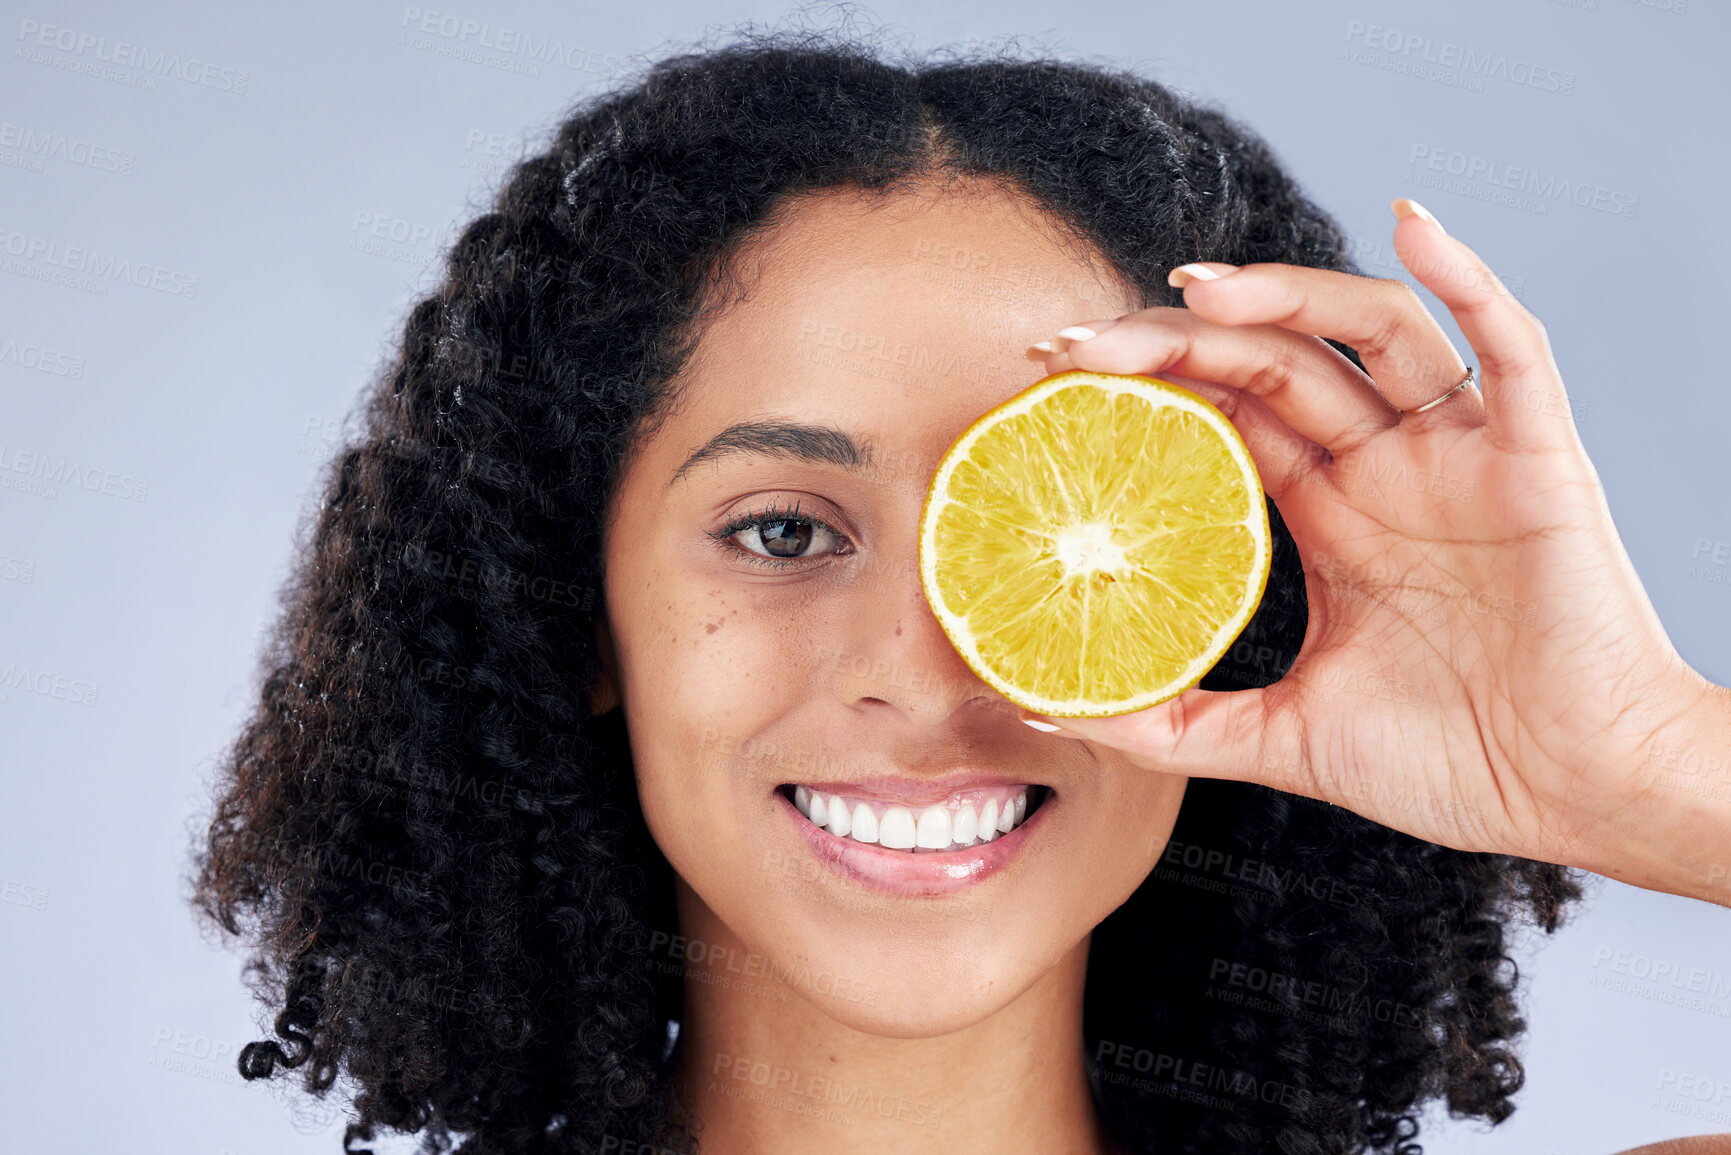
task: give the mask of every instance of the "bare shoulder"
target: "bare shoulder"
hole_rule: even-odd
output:
[[[1731,1155],[1731,1134],[1693,1136],[1668,1140],[1621,1152],[1619,1155]]]

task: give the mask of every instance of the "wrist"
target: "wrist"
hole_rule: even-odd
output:
[[[1651,735],[1630,778],[1629,800],[1607,825],[1610,836],[1590,861],[1576,865],[1636,886],[1691,897],[1731,907],[1731,689],[1710,683],[1690,668],[1674,700],[1686,704]]]

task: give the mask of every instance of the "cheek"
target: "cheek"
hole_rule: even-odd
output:
[[[735,590],[653,580],[639,588],[639,616],[620,652],[628,700],[652,716],[657,736],[678,740],[688,755],[695,734],[710,751],[719,744],[732,751],[767,721],[785,710],[797,686],[809,683],[809,648],[801,641],[805,631],[794,622],[755,610],[749,597]]]
[[[752,802],[737,790],[739,780],[774,752],[760,734],[796,706],[813,678],[812,650],[801,622],[756,605],[751,591],[719,586],[711,576],[664,568],[657,571],[619,574],[617,598],[610,582],[609,604],[633,760],[646,814],[658,836],[685,839],[720,822],[746,819],[738,810]]]
[[[1127,882],[1132,889],[1155,868],[1170,838],[1190,780],[1183,776],[1154,773],[1131,765],[1098,746],[1106,783],[1092,821],[1112,830],[1112,838],[1089,841],[1082,849],[1102,878],[1114,877],[1120,887]]]

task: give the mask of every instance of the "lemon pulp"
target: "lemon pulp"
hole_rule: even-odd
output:
[[[1045,378],[982,416],[951,446],[934,475],[922,513],[919,551],[922,584],[928,603],[966,663],[1001,695],[1033,711],[1056,716],[1112,715],[1143,709],[1175,696],[1199,681],[1238,636],[1262,598],[1271,562],[1271,539],[1264,494],[1250,453],[1230,421],[1205,399],[1175,384],[1151,377],[1072,371]]]

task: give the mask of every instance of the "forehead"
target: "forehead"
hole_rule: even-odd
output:
[[[677,441],[699,440],[741,417],[815,415],[881,436],[893,431],[924,430],[947,445],[974,417],[1043,376],[1044,368],[1026,356],[1027,345],[1069,324],[1121,315],[1139,306],[1132,292],[1094,247],[1066,236],[1027,196],[993,185],[970,184],[879,196],[837,188],[797,199],[737,254],[728,284],[729,300],[705,327],[680,380],[681,411],[669,430]]]
[[[1121,301],[1129,292],[1095,248],[1068,236],[1032,199],[994,184],[969,182],[882,195],[841,187],[798,198],[781,208],[772,224],[743,248],[737,262],[742,291],[719,326],[724,341],[729,330],[754,329],[774,315],[797,322],[797,334],[809,334],[807,322],[859,317],[906,324],[921,312],[940,314],[945,330],[958,338],[1020,330],[1045,317],[1052,307]]]

